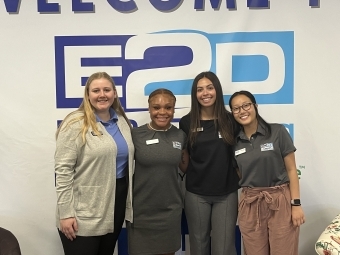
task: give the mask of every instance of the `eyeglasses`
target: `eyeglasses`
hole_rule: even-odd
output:
[[[231,111],[235,114],[236,114],[240,112],[241,108],[246,111],[248,111],[254,103],[245,103],[241,105],[242,106],[232,108]]]

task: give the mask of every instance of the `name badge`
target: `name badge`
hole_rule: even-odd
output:
[[[260,145],[261,149],[261,151],[265,151],[274,150],[273,145],[273,143],[267,143]]]
[[[203,127],[199,127],[201,128],[197,128],[197,132],[203,132]]]
[[[173,148],[180,149],[181,151],[182,148],[181,143],[176,141],[173,141]]]
[[[237,156],[246,152],[246,148],[245,148],[235,151],[235,156]]]
[[[152,139],[150,140],[146,140],[146,144],[148,145],[155,144],[159,143],[159,139]]]
[[[93,132],[95,131],[91,131],[91,133],[93,136],[97,136],[98,135]],[[99,135],[103,135],[104,134],[100,131],[99,130]]]

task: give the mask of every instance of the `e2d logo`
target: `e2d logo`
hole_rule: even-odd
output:
[[[77,108],[81,103],[83,92],[83,86],[88,78],[93,72],[106,71],[112,76],[116,84],[123,107],[129,112],[139,111],[145,108],[147,97],[153,90],[161,87],[170,89],[177,97],[176,107],[190,107],[190,94],[193,78],[201,71],[210,70],[216,73],[220,79],[223,86],[224,98],[227,103],[232,93],[239,90],[248,90],[255,94],[259,104],[292,104],[294,100],[294,32],[290,31],[260,32],[242,32],[210,34],[201,31],[183,30],[174,30],[140,35],[113,35],[91,36],[55,36],[55,43],[57,108]]]

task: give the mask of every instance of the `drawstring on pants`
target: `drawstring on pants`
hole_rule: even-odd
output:
[[[266,203],[267,203],[270,210],[277,211],[279,210],[278,199],[274,199],[271,194],[279,192],[285,190],[282,188],[286,186],[289,184],[284,184],[282,185],[273,187],[263,188],[256,188],[244,187],[242,191],[245,192],[246,196],[245,197],[244,202],[249,205],[255,202],[256,200],[256,215],[257,221],[255,231],[261,226],[260,219],[260,204],[263,198]]]

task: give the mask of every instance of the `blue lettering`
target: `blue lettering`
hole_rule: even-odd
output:
[[[183,0],[169,0],[165,1],[159,0],[150,0],[150,2],[157,10],[165,12],[167,11],[171,11],[176,9],[177,8],[182,4]]]
[[[247,7],[252,8],[267,8],[265,7],[269,8],[269,0],[247,0]]]
[[[138,9],[136,4],[134,0],[127,1],[123,2],[119,0],[107,0],[108,3],[116,10],[120,12],[133,12],[137,10]]]
[[[19,11],[20,2],[22,1],[18,0],[4,0],[5,6],[8,13],[18,13]]]
[[[58,3],[51,3],[45,2],[48,0],[38,0],[38,12],[41,13],[56,13],[60,12],[60,7]]]
[[[237,0],[227,0],[227,4],[226,2],[227,6],[227,8],[230,9],[236,9],[236,5],[235,1]]]
[[[194,9],[199,10],[203,10],[204,8],[204,4],[205,0],[195,0]],[[229,9],[236,9],[236,5],[235,1],[237,0],[226,0],[226,7]],[[221,2],[221,0],[210,0],[210,3],[213,9],[219,9]]]
[[[94,4],[92,3],[83,3],[82,0],[72,0],[72,11],[75,12],[94,12]]]
[[[314,7],[320,7],[320,0],[309,0],[309,6]]]
[[[163,12],[167,12],[174,11],[180,7],[185,0],[149,0],[153,7],[159,11]],[[111,7],[120,12],[129,13],[137,11],[138,9],[137,5],[134,0],[107,0]],[[59,3],[49,3],[48,0],[37,0],[37,8],[39,13],[60,13],[60,8],[61,8]],[[72,12],[82,12],[95,13],[95,6],[93,2],[83,2],[83,0],[72,0]],[[4,2],[6,11],[11,14],[18,14],[21,4],[21,0],[3,0]],[[270,0],[247,0],[247,8],[270,8]],[[194,0],[194,10],[204,10],[206,0]],[[211,7],[215,10],[219,10],[221,5],[224,0],[209,0]],[[236,0],[225,0],[226,8],[229,9],[237,9],[236,4]],[[320,8],[320,0],[309,0],[309,7],[315,7]]]

